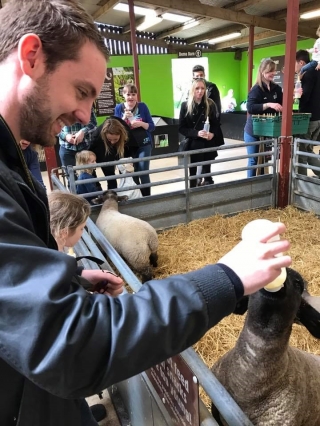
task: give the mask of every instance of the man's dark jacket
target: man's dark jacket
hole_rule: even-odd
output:
[[[219,117],[221,116],[221,102],[220,93],[218,87],[214,83],[207,81],[206,80],[207,96],[208,98],[213,100],[217,106]]]
[[[115,299],[101,294],[91,295],[81,285],[81,278],[76,275],[77,261],[72,257],[57,251],[57,247],[49,231],[49,216],[44,190],[30,175],[20,149],[4,120],[0,117],[0,310],[0,426],[83,426],[80,416],[80,399],[95,394],[113,384],[126,379],[182,351],[200,339],[208,329],[234,310],[236,302],[236,293],[234,284],[220,265],[207,266],[200,270],[158,281],[149,281],[136,295],[126,294]]]
[[[299,112],[304,113],[312,113],[310,121],[316,121],[320,120],[320,71],[314,70],[316,68],[306,71],[301,80],[303,92],[299,102]]]

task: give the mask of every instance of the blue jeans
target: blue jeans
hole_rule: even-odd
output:
[[[152,147],[151,144],[150,144],[137,148],[137,149],[133,155],[133,158],[142,158],[146,157],[151,156]],[[149,170],[150,166],[150,161],[142,161],[134,163],[134,171],[136,172],[141,171],[145,171]],[[135,183],[139,185],[141,182],[141,184],[145,184],[150,183],[150,178],[149,174],[145,174],[147,175],[142,175],[134,178]],[[150,187],[149,188],[145,188],[141,189],[141,192],[143,196],[147,196],[151,194]]]
[[[59,152],[59,154],[62,165],[63,166],[67,167],[68,165],[75,166],[76,164],[75,156],[76,156],[77,151],[67,149],[64,147],[60,145]]]
[[[257,154],[259,151],[259,145],[255,145],[253,146],[247,146],[247,153],[250,154]],[[252,142],[259,141],[259,138],[252,136],[245,132],[244,133],[244,141],[247,142]],[[248,159],[248,166],[253,166],[257,165],[258,159],[258,157],[251,157],[249,158]],[[247,177],[252,177],[256,176],[256,169],[249,169],[251,170],[247,170]],[[263,173],[263,168],[261,171],[262,175]]]

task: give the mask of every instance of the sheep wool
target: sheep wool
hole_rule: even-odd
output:
[[[158,235],[153,227],[149,223],[134,217],[123,214],[118,211],[118,199],[120,199],[114,191],[107,191],[103,196],[103,204],[96,222],[97,226],[115,249],[125,260],[134,271],[141,274],[143,282],[152,279],[153,273],[151,265],[157,266]]]

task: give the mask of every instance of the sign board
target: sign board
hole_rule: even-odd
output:
[[[146,371],[147,375],[165,406],[174,424],[178,426],[199,426],[199,387],[197,378],[179,354],[153,367]]]
[[[134,84],[134,75],[132,67],[119,67],[115,68],[107,68],[104,83],[101,92],[96,100],[94,105],[96,116],[108,116],[113,115],[116,104],[123,102],[122,91],[124,85],[129,83],[130,84]]]
[[[276,57],[272,57],[272,60],[276,63],[277,67],[277,71],[275,76],[274,79],[274,83],[279,84],[283,89],[284,81],[284,63],[285,57],[283,56],[278,56]]]
[[[115,106],[115,96],[113,80],[113,73],[111,68],[107,68],[105,78],[102,89],[98,97],[95,102],[95,108],[96,116],[102,116],[109,115],[113,114]]]
[[[202,50],[198,49],[194,51],[179,51],[178,54],[178,58],[198,58],[202,57]]]

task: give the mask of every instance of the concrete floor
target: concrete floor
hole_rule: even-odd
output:
[[[181,178],[184,176],[184,172],[182,169],[169,171],[152,174],[150,176],[152,182],[158,182],[177,178]],[[210,167],[212,172],[224,171],[232,168],[245,167],[247,163],[246,159],[241,160],[235,160],[231,162],[214,164]],[[184,181],[180,182],[152,187],[152,195],[164,193],[184,189]],[[150,166],[150,170],[168,167],[178,165],[178,157],[173,157],[165,159],[152,160]],[[218,183],[245,178],[246,176],[246,171],[236,172],[236,173],[214,176],[215,183]],[[240,147],[231,150],[227,150],[219,152],[219,159],[243,155],[246,155],[246,151],[244,147]],[[50,188],[47,172],[42,172],[43,180],[49,192]],[[240,141],[229,139],[225,139],[226,145],[234,145],[244,143]],[[97,167],[97,177],[103,176],[101,169]],[[103,189],[107,189],[107,182],[101,182]]]
[[[98,395],[94,395],[86,399],[89,405],[90,406],[96,404],[103,404],[105,407],[107,411],[107,417],[98,423],[99,425],[100,426],[122,426],[118,419],[118,417],[115,410],[108,391],[104,389],[103,394],[103,399],[100,399]]]

